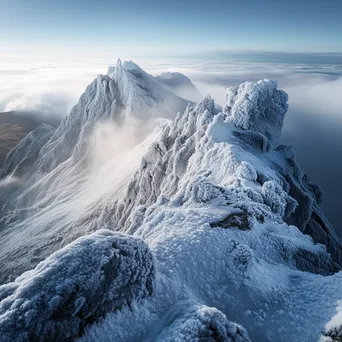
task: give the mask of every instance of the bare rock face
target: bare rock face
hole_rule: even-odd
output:
[[[71,341],[82,335],[86,326],[96,321],[110,312],[121,308],[137,300],[150,296],[154,291],[155,271],[154,260],[149,248],[142,240],[105,230],[100,230],[95,233],[78,239],[50,256],[33,270],[25,273],[13,282],[0,286],[0,341]]]
[[[193,305],[183,311],[184,313],[173,321],[171,325],[165,327],[157,339],[157,342],[174,342],[172,341],[185,342],[189,341],[196,342],[202,341],[211,342],[250,342],[248,335],[245,329],[237,324],[230,322],[222,312],[213,307]]]

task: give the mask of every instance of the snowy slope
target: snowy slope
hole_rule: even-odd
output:
[[[138,296],[120,309],[114,305],[103,320],[87,322],[85,331],[74,319],[69,306],[57,309],[69,312],[64,327],[83,341],[282,341],[306,342],[317,341],[335,312],[341,291],[341,243],[319,207],[322,195],[318,186],[311,184],[296,162],[292,148],[278,145],[288,100],[287,95],[271,80],[248,83],[227,90],[226,106],[221,110],[208,95],[196,105],[191,104],[173,120],[149,118],[154,116],[168,116],[176,102],[183,106],[184,101],[176,97],[132,62],[119,63],[115,68],[110,68],[107,76],[89,86],[77,105],[44,146],[39,147],[39,156],[28,165],[29,175],[24,185],[17,180],[22,177],[15,172],[3,179],[1,193],[12,196],[8,205],[3,208],[0,257],[3,283],[12,274],[16,276],[25,270],[36,268],[0,288],[0,332],[13,333],[12,329],[35,331],[43,325],[56,327],[54,309],[45,305],[57,295],[45,267],[53,262],[56,280],[63,282],[64,262],[72,257],[77,265],[87,264],[88,245],[99,240],[95,231],[105,228],[122,233],[120,240],[131,244],[131,237],[144,240],[153,256],[155,268],[153,291],[147,296]],[[42,324],[40,315],[18,327],[11,324],[21,312],[28,312],[39,297],[45,298],[40,309],[48,313]],[[47,285],[32,292],[35,282],[45,277]],[[95,260],[93,270],[100,278],[103,263]],[[86,277],[91,278],[92,266],[80,272],[80,281]],[[81,295],[75,294],[74,309],[85,303]],[[121,275],[119,264],[113,263],[112,274]],[[143,272],[134,279],[140,284],[145,282]],[[164,109],[161,115],[154,111],[157,106]],[[77,286],[77,271],[71,285]],[[14,150],[12,158],[21,159]],[[47,292],[47,298],[38,291]],[[88,240],[79,236],[88,235]]]
[[[156,122],[155,117],[174,118],[178,111],[184,111],[189,102],[176,96],[132,62],[121,63],[120,59],[115,67],[110,67],[106,76],[100,75],[87,88],[77,104],[54,132],[49,136],[42,131],[35,131],[21,142],[10,154],[1,173],[3,180],[0,189],[1,216],[0,227],[2,231],[0,238],[0,282],[6,282],[9,275],[15,276],[32,267],[51,253],[77,237],[95,228],[85,228],[83,223],[87,216],[98,210],[103,211],[103,203],[112,203],[116,197],[122,197],[121,189],[140,163],[140,157],[155,139],[163,124],[160,120]],[[26,169],[25,175],[20,172],[20,165],[25,165]],[[146,137],[157,124],[156,130],[144,141]],[[106,216],[107,224],[112,219]]]

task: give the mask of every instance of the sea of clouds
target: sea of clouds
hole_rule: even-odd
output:
[[[220,105],[225,103],[225,88],[247,81],[256,81],[265,77],[278,81],[278,86],[289,94],[289,111],[286,117],[283,132],[283,142],[295,146],[299,163],[310,178],[321,186],[325,193],[324,211],[338,232],[342,237],[342,221],[339,214],[339,200],[342,184],[342,56],[336,55],[330,56],[290,55],[258,55],[238,54],[233,56],[221,55],[182,57],[170,59],[131,58],[153,76],[165,71],[174,71],[181,72],[188,76],[202,94],[211,94]],[[88,84],[99,74],[105,74],[108,66],[116,63],[116,59],[107,59],[47,60],[42,56],[38,58],[30,59],[8,57],[0,59],[0,111],[18,110],[38,113],[43,116],[49,116],[61,119],[68,114]]]

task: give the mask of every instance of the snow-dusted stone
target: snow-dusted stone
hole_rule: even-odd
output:
[[[23,274],[13,282],[0,287],[0,342],[17,341],[71,341],[83,334],[85,327],[102,317],[107,313],[121,308],[129,304],[134,300],[138,300],[150,296],[154,290],[155,272],[154,259],[148,247],[142,240],[107,230],[100,230],[88,236],[82,237],[53,254],[34,269]]]
[[[226,98],[227,103],[225,109],[226,113],[233,118],[233,121],[236,126],[246,130],[256,131],[266,136],[272,145],[276,145],[280,136],[284,117],[288,107],[288,97],[285,92],[277,89],[277,85],[275,81],[265,79],[261,80],[256,83],[248,82],[243,83],[239,86],[233,87],[227,89]]]
[[[246,179],[250,181],[256,181],[257,179],[257,173],[255,169],[250,163],[243,161],[242,161],[240,165],[237,168],[237,176]]]
[[[216,308],[205,306],[194,305],[183,309],[184,310],[181,316],[174,319],[171,325],[165,327],[157,339],[157,342],[198,342],[202,341],[213,342],[248,342],[250,341],[247,333],[245,329],[237,324],[230,322],[224,314]]]
[[[325,326],[323,333],[319,342],[330,342],[341,341],[342,339],[342,301],[338,301],[338,305],[336,310],[337,312]]]
[[[232,213],[223,218],[222,220],[211,223],[210,222],[210,226],[213,228],[237,228],[240,230],[250,230],[252,225],[251,221],[251,217],[246,210],[244,211],[240,210],[242,211]]]
[[[293,258],[295,262],[296,267],[301,270],[308,272],[325,275],[330,275],[339,271],[341,267],[335,262],[333,262],[330,255],[324,251],[315,253],[309,250],[299,249],[294,253]]]

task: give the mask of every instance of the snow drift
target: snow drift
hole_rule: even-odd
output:
[[[317,341],[324,331],[325,325],[335,313],[336,303],[340,298],[342,255],[341,243],[319,206],[322,200],[322,192],[317,185],[312,184],[296,162],[293,148],[278,144],[288,103],[287,95],[270,79],[227,89],[225,107],[219,108],[208,94],[197,105],[189,104],[133,63],[119,61],[116,67],[110,67],[106,76],[100,76],[88,87],[77,105],[46,142],[28,145],[26,154],[19,148],[8,156],[7,165],[15,165],[26,156],[34,156],[25,165],[25,172],[16,173],[15,168],[4,169],[1,190],[2,211],[0,243],[1,281],[5,282],[27,270],[37,267],[0,289],[20,285],[22,290],[35,284],[38,279],[27,285],[24,279],[50,260],[60,266],[59,255],[84,239],[93,240],[97,235],[76,239],[102,229],[114,230],[140,238],[148,245],[155,260],[155,290],[144,302],[132,300],[130,304],[110,313],[101,321],[87,327],[81,341],[200,341],[204,339],[216,341]],[[13,184],[10,180],[18,176],[26,181]],[[10,315],[12,311],[1,302],[4,307],[3,315]],[[38,314],[32,322],[37,325],[41,318]],[[108,311],[117,309],[114,301]]]

